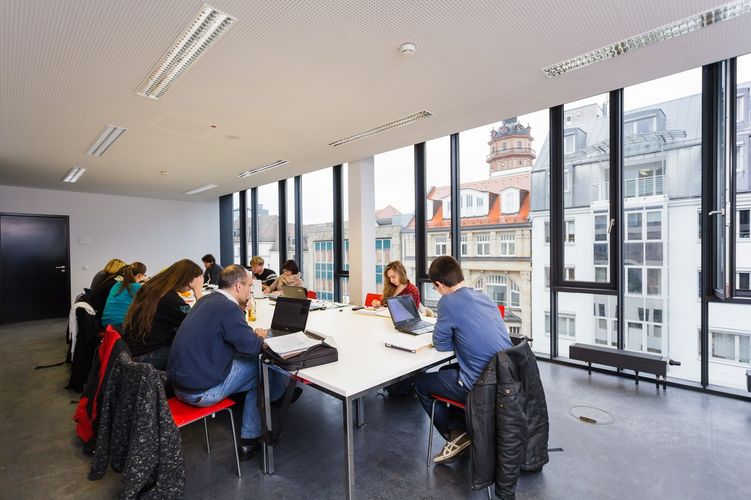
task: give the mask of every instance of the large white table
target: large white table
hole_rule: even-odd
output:
[[[422,370],[442,363],[454,357],[453,352],[439,352],[431,347],[412,353],[385,347],[385,342],[395,336],[407,335],[396,331],[390,319],[379,316],[367,315],[353,312],[350,307],[310,312],[306,329],[327,338],[326,342],[338,348],[338,362],[301,370],[295,374],[307,384],[339,399],[343,402],[345,445],[345,465],[346,495],[348,499],[353,497],[355,482],[353,440],[353,402],[357,407],[358,424],[362,425],[362,397],[370,391],[379,389]],[[265,328],[270,326],[274,310],[273,303],[267,300],[258,300],[257,305],[257,319],[251,326]],[[266,407],[264,416],[269,430],[271,430],[271,419],[268,398],[268,366],[263,364],[262,374]],[[273,475],[273,446],[264,446],[264,471]]]

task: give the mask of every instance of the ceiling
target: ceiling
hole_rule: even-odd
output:
[[[136,89],[200,9],[201,0],[65,0],[3,0],[0,4],[0,184],[180,200],[202,200],[405,146],[698,66],[751,51],[751,14],[551,79],[542,74],[543,67],[719,5],[724,0],[579,0],[372,0],[206,0],[210,5],[238,19],[158,102],[135,94]],[[329,143],[422,110],[433,112],[434,117],[337,148]],[[101,158],[85,153],[108,123],[129,129]],[[281,159],[290,164],[244,179],[237,173]],[[61,183],[61,179],[73,165],[89,169],[76,184]],[[411,57],[400,56],[398,48],[403,42],[415,43],[418,51]],[[220,187],[191,197],[183,192],[209,183]]]

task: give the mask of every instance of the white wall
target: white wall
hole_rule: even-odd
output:
[[[71,280],[71,291],[73,297],[90,285],[92,277],[111,258],[119,258],[127,262],[140,261],[147,266],[150,276],[179,259],[190,258],[202,267],[201,258],[207,252],[219,257],[219,215],[218,200],[207,202],[185,202],[25,188],[0,186],[0,212],[26,214],[69,215]]]

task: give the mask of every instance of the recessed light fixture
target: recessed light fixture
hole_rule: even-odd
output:
[[[108,149],[127,129],[125,128],[113,125],[107,125],[101,133],[99,137],[95,140],[87,152],[88,155],[92,156],[101,157]]]
[[[287,164],[289,162],[286,160],[278,160],[274,162],[254,169],[243,171],[237,177],[243,178],[248,177],[255,174],[261,173],[261,172]]]
[[[74,183],[78,181],[81,176],[86,172],[86,168],[78,167],[72,167],[64,177],[61,181],[69,183]]]
[[[709,10],[685,18],[589,52],[560,62],[542,69],[546,76],[550,78],[575,70],[579,69],[603,60],[611,58],[690,33],[703,28],[747,14],[751,11],[751,0],[735,0]]]
[[[402,44],[399,48],[400,55],[401,54],[405,56],[409,56],[413,55],[416,51],[416,45],[413,43],[408,43],[410,42]]]
[[[168,90],[177,79],[226,29],[235,19],[224,13],[204,3],[200,11],[188,27],[178,38],[159,63],[155,66],[136,92],[139,95],[157,100]]]
[[[187,192],[184,193],[187,195],[192,195],[218,187],[218,185],[213,184],[209,184],[204,186],[196,188]]]
[[[160,170],[160,175],[165,176],[169,175],[168,174],[168,171],[164,170],[162,170],[161,172]]]
[[[414,123],[422,119],[434,116],[431,112],[425,110],[406,116],[385,124],[381,125],[360,133],[329,143],[330,146],[335,147],[372,136],[389,130]]]

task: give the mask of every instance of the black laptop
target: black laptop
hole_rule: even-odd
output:
[[[306,299],[299,299],[280,296],[277,299],[272,321],[271,327],[268,331],[268,337],[276,337],[305,330],[306,325],[310,308],[310,301]]]
[[[434,328],[434,324],[421,319],[414,301],[409,295],[386,298],[388,309],[395,327],[398,331],[415,335],[419,335],[432,332]]]

